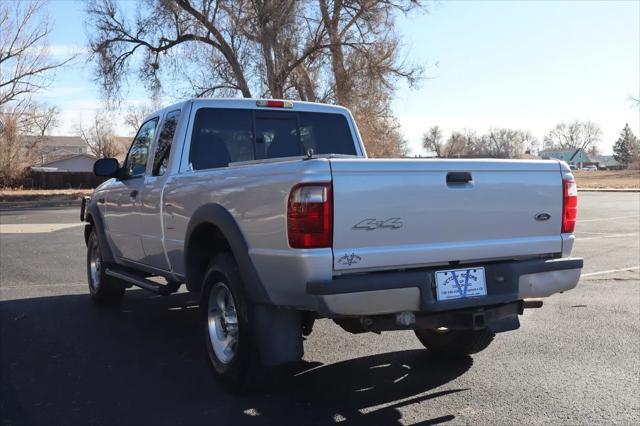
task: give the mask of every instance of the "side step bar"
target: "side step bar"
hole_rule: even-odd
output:
[[[165,285],[157,283],[132,273],[118,269],[112,268],[107,268],[105,271],[106,275],[126,281],[126,282],[157,294],[166,296],[176,292],[180,288],[181,282],[171,283]]]

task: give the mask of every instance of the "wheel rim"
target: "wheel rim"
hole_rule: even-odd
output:
[[[101,270],[101,260],[99,251],[97,243],[94,239],[90,247],[89,265],[90,285],[94,291],[98,290],[101,284],[100,280]]]
[[[232,361],[236,354],[238,346],[239,333],[237,316],[234,298],[229,289],[224,283],[219,282],[214,285],[209,295],[208,306],[208,330],[210,342],[216,356],[222,363],[227,364]]]

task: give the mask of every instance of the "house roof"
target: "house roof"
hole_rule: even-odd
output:
[[[598,162],[600,166],[618,166],[622,165],[612,156],[614,155],[596,155],[594,156],[593,157],[594,161]]]
[[[78,136],[46,136],[42,137],[38,136],[27,136],[27,138],[32,139],[39,139],[41,146],[74,147],[86,147],[86,143]]]
[[[48,161],[38,165],[38,167],[50,167],[59,162],[78,157],[84,157],[92,160],[96,160],[98,158],[90,154],[80,153],[82,154],[73,154],[59,157],[54,160]]]

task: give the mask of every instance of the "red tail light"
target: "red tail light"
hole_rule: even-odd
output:
[[[292,101],[278,100],[259,100],[255,102],[258,107],[284,108],[290,108],[294,107]]]
[[[577,205],[578,201],[577,186],[573,177],[563,180],[563,200],[562,233],[573,233],[575,229],[577,214]]]
[[[288,201],[287,218],[287,226],[289,245],[293,248],[318,248],[331,247],[332,243],[332,196],[330,183],[307,183],[297,185],[291,190]]]

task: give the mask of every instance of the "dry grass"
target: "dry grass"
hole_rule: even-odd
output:
[[[621,170],[619,171],[572,171],[575,177],[579,188],[616,188],[621,189],[636,188],[640,189],[640,170]]]

